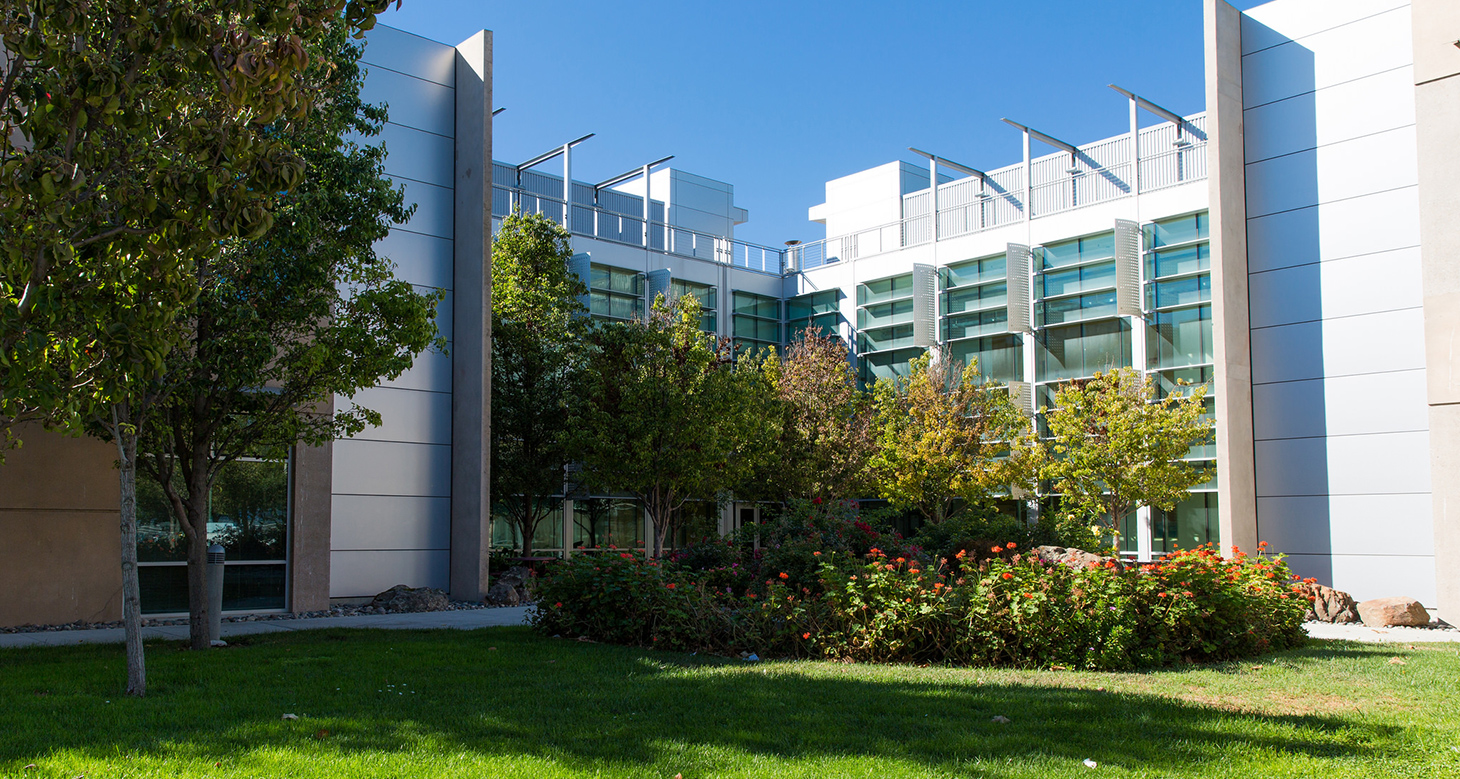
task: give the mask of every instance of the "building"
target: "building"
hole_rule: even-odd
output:
[[[449,290],[451,356],[425,355],[412,372],[364,399],[385,415],[385,426],[321,450],[296,450],[288,464],[247,464],[275,484],[280,558],[237,563],[270,588],[266,599],[235,590],[232,607],[306,610],[403,583],[447,587],[460,598],[480,591],[489,540],[485,490],[484,260],[489,226],[515,206],[567,220],[595,316],[632,319],[659,292],[697,295],[706,308],[705,328],[752,346],[784,343],[809,323],[833,329],[849,341],[864,379],[898,373],[921,350],[939,343],[1011,386],[1030,409],[1047,401],[1052,384],[1122,364],[1154,372],[1169,389],[1180,379],[1210,383],[1217,440],[1192,456],[1216,462],[1218,477],[1169,514],[1142,511],[1127,530],[1128,552],[1141,557],[1210,540],[1251,550],[1260,540],[1287,554],[1295,570],[1364,598],[1407,593],[1460,624],[1460,375],[1451,353],[1460,330],[1460,201],[1450,184],[1460,171],[1460,8],[1443,0],[1279,0],[1241,14],[1221,0],[1205,0],[1206,111],[1183,118],[1129,90],[1110,94],[1130,106],[1130,130],[1096,142],[1069,142],[1011,122],[1026,143],[1023,159],[986,162],[925,153],[832,181],[808,216],[826,226],[827,239],[776,249],[735,240],[734,226],[747,220],[730,185],[650,162],[599,184],[573,180],[574,140],[520,164],[496,161],[483,179],[490,153],[490,35],[454,48],[383,28],[370,33],[368,99],[391,102],[389,169],[421,208],[384,246],[412,283]],[[0,605],[0,624],[116,618],[119,606],[111,456],[95,443],[37,436],[0,473],[0,589],[35,593]],[[647,539],[642,511],[611,496],[571,496],[536,546],[563,552]],[[736,505],[703,517],[725,530],[754,517],[754,506]],[[75,475],[63,488],[51,474],[60,461]]]

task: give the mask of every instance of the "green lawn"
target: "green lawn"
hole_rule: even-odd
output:
[[[1318,777],[1460,776],[1460,646],[1379,647],[1335,642],[1239,664],[1136,674],[1003,671],[844,665],[818,662],[752,663],[541,638],[522,627],[462,633],[333,631],[254,637],[200,656],[166,643],[148,645],[151,696],[140,701],[122,696],[123,666],[120,646],[0,650],[0,776],[37,777],[533,777],[859,777],[1012,776]]]

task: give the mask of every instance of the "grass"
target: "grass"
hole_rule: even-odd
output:
[[[1331,642],[1239,664],[1132,674],[863,666],[813,662],[753,663],[543,638],[523,627],[469,632],[330,631],[251,637],[224,649],[196,655],[169,643],[148,644],[150,697],[130,700],[121,695],[124,668],[120,646],[0,650],[0,776],[26,777],[516,777],[943,777],[1338,777],[1460,776],[1460,645],[1387,647]]]

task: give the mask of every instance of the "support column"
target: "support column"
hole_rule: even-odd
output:
[[[481,601],[488,587],[490,545],[489,470],[490,466],[491,314],[491,194],[492,32],[483,30],[457,47],[455,63],[455,138],[453,295],[451,512],[449,590],[453,600]]]
[[[1248,289],[1245,175],[1240,27],[1241,13],[1223,0],[1205,0],[1205,34],[1211,269],[1211,291],[1214,346],[1214,388],[1221,547],[1229,553],[1232,546],[1254,552],[1258,542]]]
[[[295,447],[292,460],[291,527],[289,538],[289,610],[297,613],[323,610],[329,608],[330,588],[330,560],[332,509],[332,441],[318,447],[299,445]],[[321,405],[324,412],[332,413],[333,402]]]
[[[1460,258],[1460,192],[1453,183],[1460,174],[1460,50],[1453,42],[1460,34],[1460,7],[1451,0],[1414,0],[1412,7],[1421,250],[1435,567],[1437,599],[1430,606],[1439,618],[1453,625],[1460,625],[1460,360],[1455,357],[1460,348]]]

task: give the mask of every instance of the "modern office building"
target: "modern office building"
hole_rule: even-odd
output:
[[[1125,529],[1126,553],[1143,557],[1208,541],[1251,549],[1261,540],[1288,554],[1295,570],[1358,596],[1411,595],[1460,624],[1460,373],[1451,354],[1460,329],[1460,45],[1460,6],[1447,0],[1279,0],[1240,14],[1221,0],[1205,0],[1206,111],[1179,117],[1129,83],[1109,95],[1129,107],[1129,129],[1104,140],[1061,139],[1009,120],[1025,151],[1020,160],[983,160],[955,150],[929,150],[827,183],[825,201],[808,209],[828,238],[781,248],[737,241],[734,228],[748,219],[729,185],[653,162],[596,185],[571,175],[579,138],[524,162],[490,161],[490,36],[452,48],[382,27],[369,35],[367,97],[391,105],[388,169],[420,208],[383,246],[412,283],[449,291],[442,324],[452,341],[451,355],[425,354],[409,374],[360,398],[384,414],[385,425],[324,449],[296,451],[289,462],[241,464],[237,480],[273,484],[276,541],[267,560],[240,560],[231,607],[305,610],[403,583],[446,587],[461,598],[480,591],[491,529],[486,510],[485,258],[489,229],[515,206],[567,222],[595,317],[637,318],[657,293],[696,295],[705,307],[704,328],[751,347],[784,344],[810,324],[846,338],[864,380],[899,374],[920,351],[937,345],[1010,386],[1028,409],[1047,403],[1056,383],[1128,365],[1155,375],[1168,392],[1181,380],[1208,384],[1216,438],[1191,456],[1215,462],[1218,476],[1171,512],[1140,512]],[[114,478],[105,446],[36,435],[0,469],[0,590],[34,594],[0,602],[0,624],[114,618],[119,613]],[[648,537],[642,512],[623,498],[570,495],[536,540],[542,551],[632,546]],[[175,560],[152,562],[153,611],[176,607]],[[754,505],[703,509],[703,521],[727,530],[754,516]],[[226,490],[214,499],[223,524],[233,503]],[[497,522],[497,542],[511,542],[511,531]]]

